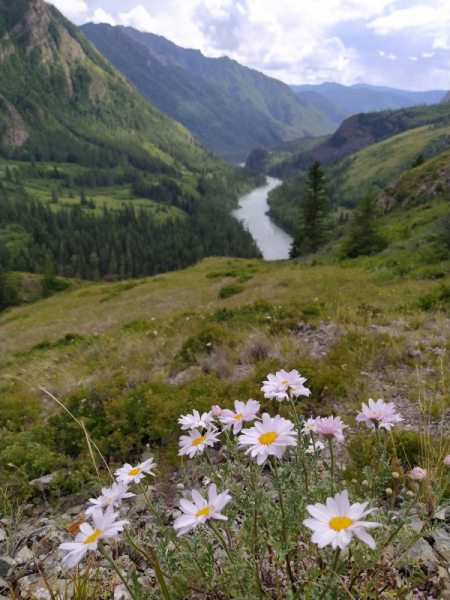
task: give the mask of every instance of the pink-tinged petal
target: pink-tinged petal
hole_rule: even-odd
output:
[[[342,529],[342,530],[338,532],[337,539],[337,543],[339,547],[340,547],[342,551],[351,542],[352,534],[349,530],[345,529]]]
[[[328,530],[315,532],[311,538],[312,542],[317,544],[319,548],[323,548],[334,540],[336,536],[336,532],[331,529]]]
[[[315,531],[319,531],[328,530],[329,528],[329,523],[327,522],[320,521],[316,519],[312,518],[307,518],[303,520],[303,525]]]
[[[329,523],[330,519],[330,515],[329,514],[326,506],[322,504],[318,503],[315,505],[309,505],[306,507],[311,516],[323,522]]]
[[[180,505],[183,511],[187,514],[196,514],[197,510],[197,509],[193,503],[185,499],[181,499],[180,501]]]
[[[88,547],[84,547],[77,550],[71,552],[66,556],[62,559],[61,563],[64,568],[69,569],[75,567],[84,557],[88,551]]]
[[[196,506],[202,506],[202,507],[206,506],[207,502],[206,501],[196,489],[192,489],[191,494],[192,498]]]

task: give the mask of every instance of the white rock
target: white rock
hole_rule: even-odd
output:
[[[52,473],[30,481],[29,484],[30,486],[34,486],[38,487],[42,489],[49,487],[49,486],[51,482],[57,474],[57,471]]]
[[[15,559],[18,564],[22,565],[32,560],[33,558],[33,554],[30,549],[25,546],[19,550],[15,555]]]
[[[7,538],[8,537],[6,533],[3,529],[0,528],[0,542],[5,541]]]
[[[126,590],[125,584],[121,583],[121,584],[117,585],[114,590],[114,600],[128,600],[132,597],[131,596],[127,589]]]

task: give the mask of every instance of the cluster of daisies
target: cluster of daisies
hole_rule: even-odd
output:
[[[207,413],[200,414],[196,409],[192,414],[180,416],[179,423],[184,431],[189,430],[189,435],[181,435],[179,455],[188,455],[191,459],[197,454],[202,454],[207,446],[213,447],[222,431],[230,431],[237,436],[238,447],[247,447],[246,451],[260,466],[271,456],[281,459],[286,448],[297,446],[298,442],[294,423],[278,415],[272,418],[267,412],[259,418],[260,403],[251,399],[246,402],[235,400],[234,410],[222,409],[216,405]],[[304,525],[315,531],[311,540],[321,548],[329,544],[334,548],[343,548],[349,544],[353,534],[374,549],[376,541],[367,533],[366,528],[377,527],[377,523],[367,522],[360,520],[375,509],[366,510],[367,503],[350,505],[347,491],[345,490],[332,498],[328,498],[326,505],[318,504],[306,507],[311,517],[304,521]],[[173,524],[179,536],[210,519],[227,520],[221,511],[231,499],[227,490],[218,495],[216,485],[212,484],[209,489],[207,501],[194,489],[192,493],[192,503],[185,499],[181,500],[180,507],[183,513]],[[304,386],[306,379],[296,370],[289,372],[282,370],[274,374],[269,374],[261,389],[267,399],[275,399],[280,402],[300,396],[310,396],[310,390]],[[305,453],[317,455],[326,446],[320,441],[315,441],[314,434],[319,433],[326,437],[336,437],[339,441],[344,439],[343,430],[348,426],[338,417],[319,417],[302,420],[303,426],[301,431],[308,441],[304,447]],[[368,405],[362,404],[362,412],[358,413],[356,421],[365,421],[369,427],[381,427],[388,430],[397,423],[403,420],[392,403],[386,404],[382,399],[375,402],[370,398]],[[245,423],[254,422],[253,426],[244,428]]]
[[[188,435],[181,435],[179,455],[187,455],[191,458],[204,452],[207,447],[213,447],[222,431],[238,435],[237,444],[261,466],[270,456],[281,459],[286,448],[297,446],[299,433],[291,421],[278,415],[272,418],[267,412],[259,417],[260,403],[251,399],[246,402],[235,400],[233,410],[213,406],[209,412],[201,414],[195,409],[192,414],[181,416],[178,422]],[[103,488],[100,497],[90,500],[91,505],[86,511],[86,521],[82,522],[74,542],[60,544],[60,549],[70,551],[62,560],[63,567],[70,568],[76,566],[89,550],[97,550],[99,541],[108,538],[116,538],[130,522],[123,520],[117,520],[122,501],[136,495],[129,491],[129,485],[140,482],[147,474],[153,475],[154,461],[150,459],[134,466],[126,464],[115,472],[117,481],[109,488]],[[362,519],[373,512],[374,508],[366,509],[368,502],[351,504],[345,490],[327,499],[326,504],[307,505],[307,511],[311,516],[303,521],[304,525],[314,531],[311,540],[321,548],[330,544],[334,549],[346,547],[354,535],[370,547],[375,549],[375,540],[365,529],[377,527],[378,523],[368,522]],[[181,514],[173,523],[179,537],[210,519],[226,521],[227,517],[221,512],[232,499],[227,490],[219,493],[214,483],[209,486],[206,499],[196,489],[191,492],[192,502],[184,498],[180,501]],[[315,433],[320,434],[329,439],[336,438],[342,442],[344,438],[343,430],[348,427],[339,416],[335,417],[301,419],[301,432],[304,437],[302,447],[305,453],[316,455],[324,449],[322,441],[315,441]],[[266,398],[282,401],[310,395],[310,390],[304,386],[306,379],[295,370],[288,372],[281,370],[274,375],[269,374],[261,389]],[[368,404],[362,404],[362,411],[357,414],[356,421],[365,423],[369,428],[389,430],[404,419],[395,411],[395,404],[369,398]],[[419,481],[426,477],[426,470],[416,466],[410,473],[411,478]],[[444,463],[450,466],[450,455],[444,459]],[[252,422],[253,426],[243,427]],[[87,520],[92,518],[92,526]]]
[[[59,546],[59,550],[69,550],[62,560],[62,566],[67,569],[75,567],[84,557],[88,551],[94,551],[98,549],[98,542],[103,539],[115,539],[123,532],[125,526],[129,525],[129,521],[125,520],[116,521],[120,512],[115,512],[113,508],[120,508],[124,499],[135,497],[134,493],[129,492],[129,485],[133,483],[139,483],[147,474],[154,475],[152,470],[155,466],[153,459],[149,459],[134,467],[127,463],[115,472],[116,480],[110,488],[102,488],[102,494],[97,498],[88,500],[92,504],[85,512],[86,520],[80,524],[78,533],[74,541],[63,543]],[[93,527],[88,521],[92,517]]]

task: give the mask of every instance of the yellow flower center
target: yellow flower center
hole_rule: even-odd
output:
[[[268,445],[272,443],[277,439],[278,435],[277,433],[273,432],[267,432],[259,437],[259,441],[261,444]]]
[[[94,533],[89,536],[84,542],[85,545],[90,543],[94,542],[101,533],[102,531],[101,529],[97,529]]]
[[[236,420],[238,420],[242,418],[244,416],[242,415],[244,414],[240,413],[238,414],[233,418]]]
[[[110,503],[112,500],[112,498],[109,498],[108,502]]]
[[[207,506],[206,507],[202,509],[196,513],[196,517],[207,516],[209,516],[210,508],[211,507]]]
[[[337,531],[340,531],[347,528],[353,524],[353,520],[350,519],[346,517],[336,517],[332,519],[331,520],[329,524],[331,528]]]
[[[201,436],[193,441],[193,445],[196,446],[205,441],[206,440],[206,436]]]
[[[295,388],[291,386],[291,390],[294,391],[295,391]]]
[[[288,381],[282,381],[282,383],[281,381],[282,385],[287,385],[288,383]]]
[[[134,476],[138,474],[141,470],[141,468],[137,467],[129,471],[128,475],[130,476]]]

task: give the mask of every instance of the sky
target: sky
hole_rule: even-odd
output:
[[[290,84],[318,84],[328,81],[349,85],[361,83],[415,91],[450,88],[450,0],[151,0],[50,0],[69,19],[79,25],[92,21],[126,26],[161,35],[182,47],[199,49],[205,56],[217,57],[226,55],[244,65]]]

